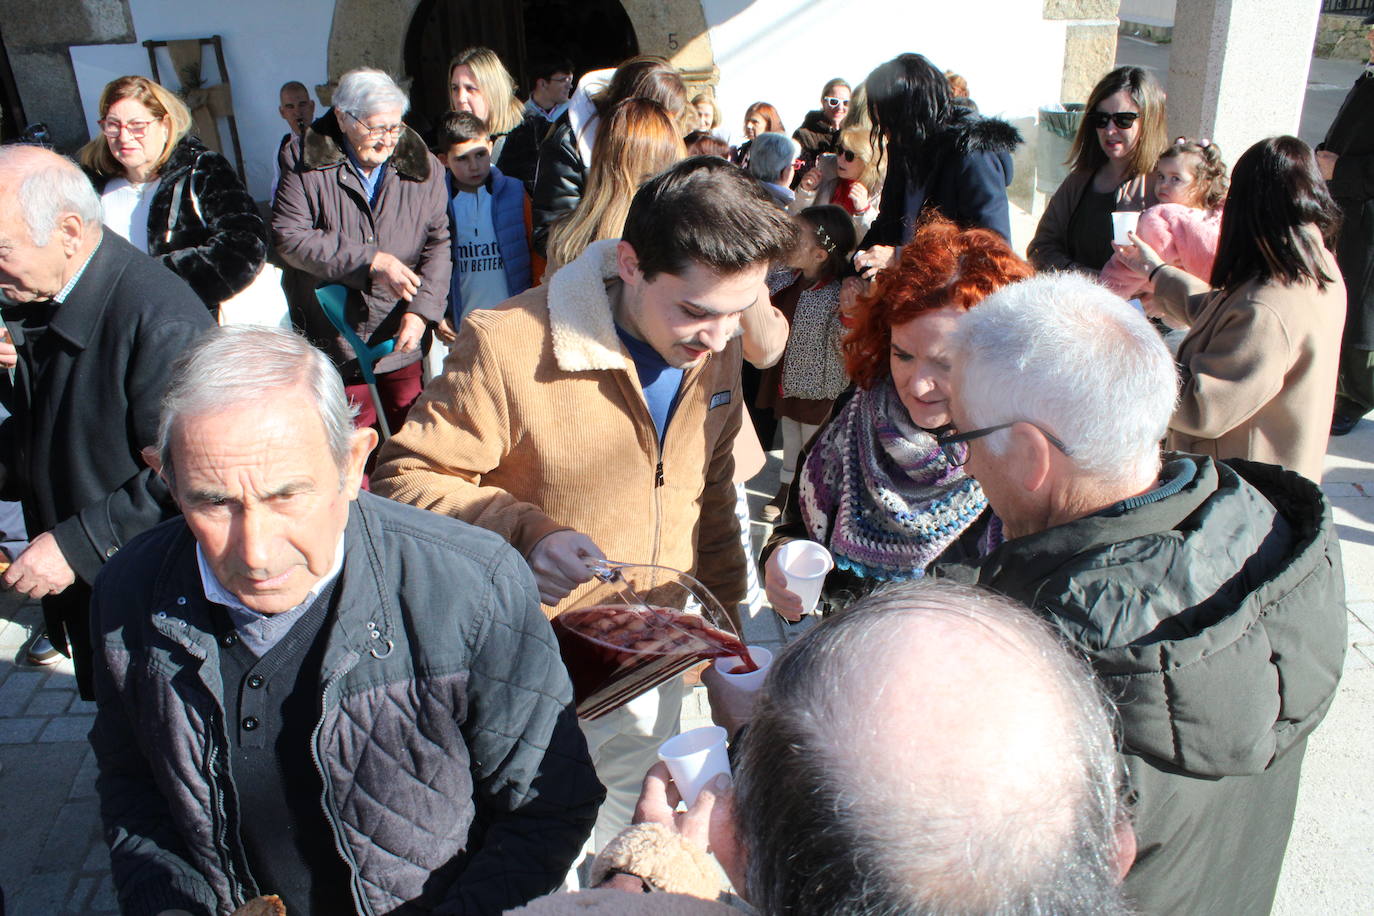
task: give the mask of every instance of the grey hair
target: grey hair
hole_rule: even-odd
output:
[[[161,406],[156,447],[161,459],[163,477],[174,487],[174,465],[171,445],[177,421],[183,417],[210,414],[233,406],[270,404],[282,390],[306,385],[319,412],[330,452],[341,472],[346,468],[358,407],[349,402],[339,373],[329,359],[300,335],[282,329],[250,326],[224,326],[205,331],[175,363]]]
[[[358,68],[347,72],[341,76],[332,96],[333,106],[358,118],[365,118],[379,111],[399,108],[403,113],[408,111],[410,102],[406,92],[385,72],[372,68]]]
[[[72,160],[58,154],[20,146],[0,147],[0,173],[20,174],[16,195],[16,203],[34,245],[43,247],[47,245],[63,214],[69,213],[78,216],[86,227],[100,227],[102,216],[101,201],[89,179]]]
[[[750,146],[748,168],[751,175],[765,182],[775,183],[785,168],[795,160],[800,153],[801,147],[797,141],[783,134],[774,132],[766,132],[755,137]]]
[[[1156,474],[1160,464],[1160,446],[1177,402],[1178,379],[1174,361],[1160,336],[1141,313],[1099,284],[1074,273],[1042,274],[1002,288],[960,318],[953,345],[956,374],[956,399],[972,429],[1021,420],[1032,422],[1059,437],[1069,449],[1073,463],[1081,472],[1108,481]],[[1008,434],[1002,431],[986,439],[994,454],[1004,450]]]
[[[1049,626],[1021,605],[985,590],[920,579],[881,590],[817,627],[785,650],[774,662],[748,727],[736,771],[736,821],[747,857],[747,897],[760,912],[865,916],[905,914],[1095,914],[1127,912],[1118,881],[1118,829],[1128,818],[1121,798],[1122,770],[1113,731],[1113,713],[1086,664],[1072,655]],[[970,638],[955,648],[991,646],[991,661],[1013,658],[1010,687],[1050,698],[1028,727],[1048,736],[1035,772],[1052,765],[1062,786],[981,817],[963,804],[979,785],[978,781],[903,778],[904,764],[922,747],[885,716],[885,710],[929,701],[899,692],[912,640],[933,637],[926,623]],[[891,745],[912,753],[873,753],[873,735],[891,731],[899,736]],[[969,771],[997,780],[1001,761],[971,760]]]

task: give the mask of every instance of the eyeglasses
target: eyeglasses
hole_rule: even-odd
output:
[[[1094,111],[1085,116],[1085,120],[1089,127],[1099,130],[1106,129],[1109,123],[1114,123],[1119,130],[1127,130],[1131,128],[1139,116],[1139,112],[1124,112],[1110,113],[1098,111]]]
[[[352,112],[346,112],[365,132],[368,139],[373,140],[381,139],[385,137],[398,137],[405,128],[404,122],[391,125],[371,126],[366,124]]]
[[[133,139],[142,139],[151,125],[158,122],[158,119],[146,119],[123,122],[108,118],[97,121],[97,123],[105,137],[116,140],[125,129]]]
[[[573,80],[572,75],[566,75],[559,77],[553,77],[546,79],[546,82],[560,84],[571,84]]]
[[[851,101],[847,99],[842,99],[835,97],[824,97],[823,101],[828,107],[833,108],[848,107]]]
[[[854,162],[857,157],[855,153],[851,150],[846,149],[842,149],[836,154],[843,158],[848,163]]]
[[[1030,421],[1011,421],[1004,423],[968,432],[936,436],[937,443],[941,449],[944,456],[951,467],[961,467],[967,462],[969,451],[967,443],[1013,426],[1018,422],[1025,422],[1037,429],[1053,446],[1067,456],[1073,454],[1061,440],[1038,425]]]

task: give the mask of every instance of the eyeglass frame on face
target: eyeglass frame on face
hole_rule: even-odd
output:
[[[852,150],[842,148],[837,151],[837,155],[843,158],[846,163],[852,163],[857,159],[861,158]]]
[[[102,118],[96,122],[102,133],[108,139],[118,139],[122,131],[127,130],[132,139],[143,139],[151,126],[164,120],[163,118],[137,119],[126,122],[113,121],[107,118]]]
[[[387,137],[398,138],[403,132],[406,126],[403,121],[393,125],[386,125],[375,127],[369,125],[351,111],[344,111],[366,132],[368,140],[378,140]]]
[[[1026,423],[1036,429],[1056,448],[1068,457],[1072,457],[1072,451],[1057,437],[1032,421],[1024,420],[1015,420],[963,433],[955,433],[943,435],[936,435],[936,441],[950,467],[961,467],[967,463],[969,455],[968,443],[975,440],[1009,428],[1019,423]],[[956,449],[960,445],[964,445],[962,451]]]
[[[848,107],[850,104],[850,99],[841,99],[837,97],[827,96],[822,99],[823,103],[832,108]]]
[[[1098,130],[1105,130],[1109,125],[1114,123],[1119,130],[1128,130],[1132,128],[1140,116],[1140,112],[1119,112],[1111,113],[1099,111],[1093,111],[1084,116],[1089,127]]]
[[[573,82],[573,74],[568,74],[562,77],[558,77],[540,78],[547,83],[569,85]]]

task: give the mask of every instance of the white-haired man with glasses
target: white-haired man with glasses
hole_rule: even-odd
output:
[[[361,67],[342,75],[332,97],[333,108],[306,130],[299,156],[288,156],[273,204],[273,233],[282,259],[305,276],[292,286],[293,319],[340,366],[350,398],[360,405],[359,426],[375,425],[377,414],[359,373],[353,350],[328,321],[313,295],[317,285],[342,284],[350,289],[346,312],[358,337],[373,346],[393,337],[395,350],[377,361],[378,388],[389,429],[397,429],[422,388],[420,342],[427,328],[443,318],[452,273],[445,170],[417,134],[402,122],[409,104],[406,94],[385,72]]]
[[[1346,617],[1339,545],[1328,504],[1316,484],[1278,466],[1159,451],[1176,400],[1177,373],[1167,348],[1142,315],[1090,280],[1065,273],[1040,276],[1002,289],[961,318],[951,362],[956,365],[951,410],[957,430],[940,441],[979,483],[1005,526],[1007,541],[974,568],[942,568],[941,573],[989,587],[1031,605],[1083,650],[1116,703],[1139,850],[1124,890],[1141,913],[1258,913],[1270,910],[1292,820],[1306,739],[1328,709],[1342,668]]]

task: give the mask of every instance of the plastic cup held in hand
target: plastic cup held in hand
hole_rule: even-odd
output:
[[[779,565],[785,579],[786,587],[800,599],[803,614],[811,613],[818,603],[825,577],[833,568],[833,559],[829,551],[821,544],[807,540],[796,540],[784,544],[778,551]]]
[[[1113,231],[1113,241],[1121,246],[1133,244],[1128,237],[1128,233],[1135,232],[1139,221],[1140,213],[1135,211],[1114,211],[1112,215]]]
[[[748,692],[756,691],[762,686],[772,659],[772,652],[764,647],[749,645],[747,650],[757,668],[752,671],[736,671],[745,666],[744,660],[738,656],[719,658],[714,663],[715,669],[732,688]]]
[[[694,805],[700,793],[718,774],[731,774],[726,746],[727,731],[719,726],[706,726],[684,732],[664,742],[658,750],[658,757],[667,765],[674,783],[687,806]]]

